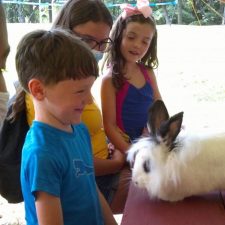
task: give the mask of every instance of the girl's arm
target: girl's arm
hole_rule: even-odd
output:
[[[35,203],[36,207],[38,222],[39,225],[63,225],[63,217],[62,212],[61,203],[59,198],[44,192],[36,192],[36,199]]]
[[[97,186],[98,185],[96,185],[98,193],[101,206],[102,210],[102,211],[104,222],[105,225],[117,225],[117,223],[113,216],[113,214],[109,206],[101,192],[99,190]]]
[[[156,77],[153,70],[148,70],[148,74],[151,82],[154,94],[154,100],[162,99],[158,86],[157,82]]]
[[[96,176],[100,176],[109,174],[113,174],[119,172],[120,170],[123,166],[125,162],[125,159],[124,154],[122,154],[119,150],[115,149],[112,154],[112,157],[109,159],[102,159],[95,157],[94,158],[94,162],[95,174]]]
[[[125,141],[118,129],[118,127],[116,121],[116,91],[112,83],[112,79],[110,75],[107,75],[107,76],[103,78],[101,88],[101,95],[102,111],[104,128],[107,136],[112,144],[118,149],[125,153],[128,149],[130,145],[130,144]]]

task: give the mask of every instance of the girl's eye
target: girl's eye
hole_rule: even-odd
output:
[[[149,42],[143,42],[144,45],[149,45]]]
[[[144,39],[143,44],[147,45],[150,44],[151,41],[149,40],[145,40]]]
[[[126,37],[130,40],[133,40],[135,38],[132,36],[128,36]]]

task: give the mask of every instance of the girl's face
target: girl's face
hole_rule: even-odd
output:
[[[82,38],[91,48],[92,49],[94,49],[98,51],[100,50],[101,52],[101,49],[99,49],[99,45],[103,45],[102,46],[108,41],[109,41],[109,36],[110,28],[107,23],[101,22],[97,22],[89,21],[89,22],[75,26],[73,29],[73,32],[78,36]]]
[[[134,62],[134,63],[140,60],[144,57],[150,46],[152,38],[153,38],[155,31],[153,27],[150,24],[146,23],[140,24],[142,23],[134,22],[129,22],[126,27],[123,31],[121,44],[120,49],[121,53],[127,62]]]

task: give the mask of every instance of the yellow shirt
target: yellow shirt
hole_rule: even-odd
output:
[[[32,97],[28,94],[25,95],[26,110],[27,116],[26,114],[28,124],[29,124],[30,127],[34,119],[34,114],[35,116],[34,111],[34,107],[32,99]]]
[[[104,131],[103,126],[102,116],[100,110],[95,102],[94,102],[91,104],[86,105],[86,106],[82,114],[81,119],[87,127],[89,131],[91,138],[92,145],[93,151],[94,156],[102,159],[106,159],[108,156],[108,151],[107,140],[106,135]]]
[[[108,151],[106,135],[103,128],[102,116],[100,111],[96,103],[94,101],[93,103],[86,106],[82,114],[81,118],[82,122],[86,125],[89,131],[91,138],[92,148],[93,154],[94,156],[102,159],[106,159],[108,156]],[[25,100],[26,104],[27,114],[27,120],[30,127],[34,118],[34,108],[32,98],[29,94],[26,94]]]

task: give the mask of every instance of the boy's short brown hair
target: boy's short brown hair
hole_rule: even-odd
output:
[[[73,79],[75,80],[85,78],[91,76],[98,77],[98,65],[93,55],[87,46],[80,40],[67,31],[60,29],[53,29],[48,31],[44,30],[37,30],[29,33],[24,36],[17,47],[16,60],[16,67],[19,80],[23,88],[29,93],[28,84],[32,78],[40,79],[45,85],[55,84],[62,80]]]

